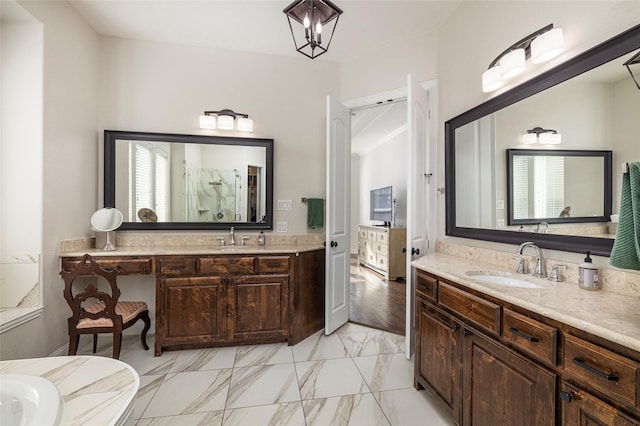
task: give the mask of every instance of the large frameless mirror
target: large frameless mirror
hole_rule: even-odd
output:
[[[104,179],[104,207],[114,207],[123,213],[124,219],[120,229],[165,229],[169,230],[192,229],[272,229],[273,183],[273,140],[265,139],[131,132],[105,130],[104,137],[105,160]]]

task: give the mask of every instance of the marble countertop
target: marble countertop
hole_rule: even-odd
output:
[[[138,375],[132,367],[118,360],[93,356],[63,356],[31,359],[0,361],[0,374],[23,374],[43,377],[56,385],[64,401],[62,425],[117,425],[122,424],[132,413],[140,381]]]
[[[543,278],[535,278],[530,274],[525,275],[517,274],[511,269],[454,256],[438,253],[433,253],[412,261],[412,266],[453,281],[470,288],[545,316],[640,352],[640,298],[604,291],[590,291],[580,289],[577,282],[566,281],[555,283]],[[481,282],[466,274],[467,271],[479,271],[496,272],[502,274],[512,274],[518,278],[540,284],[544,288],[515,288]]]
[[[172,246],[166,245],[150,246],[146,247],[138,246],[128,246],[118,247],[113,251],[105,251],[95,248],[85,249],[81,251],[60,252],[59,257],[80,257],[87,253],[93,256],[142,256],[165,255],[216,255],[273,254],[281,253],[286,254],[292,254],[320,249],[324,249],[323,244],[319,243],[306,244],[300,243],[294,243],[292,244],[276,244],[261,246],[242,246],[238,245],[234,246],[227,245],[221,246],[215,244],[207,245],[180,245]]]

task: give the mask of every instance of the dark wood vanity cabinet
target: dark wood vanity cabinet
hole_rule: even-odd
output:
[[[155,355],[160,356],[163,350],[280,342],[285,342],[294,345],[324,327],[325,273],[325,253],[324,248],[290,253],[255,253],[249,250],[239,254],[122,256],[112,253],[108,256],[96,256],[96,262],[107,267],[119,267],[122,274],[137,275],[156,274]],[[62,270],[72,270],[82,257],[62,257]]]
[[[526,311],[477,292],[467,292],[465,287],[417,269],[416,274],[416,342],[414,384],[417,389],[425,388],[451,413],[456,424],[463,425],[620,425],[640,425],[640,355],[631,350],[624,354],[603,346],[600,338],[596,344],[585,339],[586,333]]]

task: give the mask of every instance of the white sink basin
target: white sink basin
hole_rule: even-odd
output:
[[[25,425],[58,425],[62,417],[63,402],[56,386],[51,382],[41,377],[18,374],[1,374],[0,379],[0,422],[2,426]]]
[[[466,273],[469,277],[482,282],[506,287],[527,288],[544,288],[544,286],[540,284],[518,278],[513,275],[506,273],[500,273],[481,271],[467,271]]]

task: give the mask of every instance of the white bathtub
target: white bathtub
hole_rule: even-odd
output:
[[[52,382],[42,377],[20,374],[2,374],[0,378],[0,422],[1,426],[59,425],[62,416],[64,404],[57,388]]]

